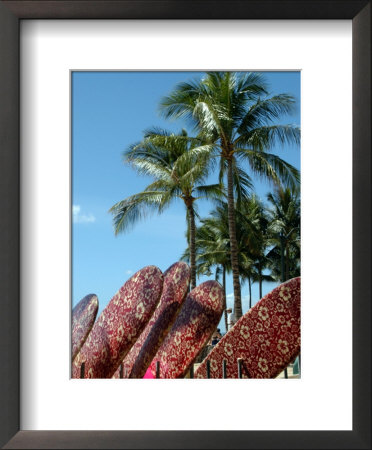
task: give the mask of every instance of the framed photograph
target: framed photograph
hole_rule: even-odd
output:
[[[4,363],[1,367],[1,445],[10,448],[370,448],[370,206],[370,158],[371,154],[370,123],[370,40],[371,6],[369,1],[316,2],[302,1],[217,2],[197,1],[190,13],[189,2],[157,1],[146,4],[127,1],[125,2],[29,2],[7,1],[0,2],[0,55],[3,62],[0,73],[1,105],[0,109],[2,190],[1,245],[3,296],[1,322],[1,350]],[[182,75],[192,71],[301,71],[301,149],[303,225],[302,281],[303,369],[299,380],[218,380],[70,380],[69,329],[70,305],[64,301],[70,297],[70,229],[71,203],[70,155],[71,105],[73,117],[78,118],[71,89],[93,70],[98,74],[137,74],[135,81],[149,73]],[[72,194],[76,224],[93,224],[96,213]],[[88,104],[94,92],[104,98],[115,93],[115,80],[110,81],[110,94],[91,83],[80,105],[86,114],[98,115]],[[148,95],[158,92],[161,82],[153,77]],[[201,400],[217,414],[205,414],[205,408],[194,407]],[[95,123],[98,127],[116,120],[113,115]],[[241,61],[249,48],[249,61]],[[130,91],[122,102],[127,105]],[[88,143],[89,129],[83,140]]]
[[[300,276],[300,154],[301,71],[230,71],[212,72],[180,71],[71,71],[72,239],[72,372],[74,378],[81,378],[84,361],[84,378],[131,378],[156,377],[170,379],[206,377],[206,354],[212,366],[209,377],[222,378],[224,358],[227,378],[238,377],[238,355],[231,351],[234,340],[244,334],[246,353],[239,353],[242,378],[300,377],[295,362],[300,350],[300,290],[293,287],[294,296],[276,299],[275,304],[267,300],[256,306],[258,301],[286,281]],[[230,152],[216,165],[220,151],[219,141],[208,131],[181,117],[168,120],[158,113],[159,103],[169,101],[182,83],[189,83],[190,92],[198,86],[201,94],[208,83],[215,83],[213,94],[216,102],[223,87],[228,83],[230,91],[228,98],[236,98],[232,112],[240,105],[245,111],[234,124],[232,143],[236,147],[234,163],[239,166],[235,187],[231,194],[240,204],[236,217],[236,238],[239,246],[240,296],[236,301],[229,260],[228,205],[226,201],[227,174],[222,167]],[[141,296],[142,288],[130,288],[131,308],[125,306],[128,287],[149,265],[155,265],[163,274],[161,295],[155,285],[149,288],[150,295]],[[257,331],[247,315],[229,336],[225,336],[232,324],[253,307],[250,315],[257,318]],[[263,151],[251,144],[253,137],[258,136],[270,154],[261,169]],[[256,124],[243,136],[243,117]],[[249,322],[252,335],[260,335],[260,341],[251,341],[246,329]],[[271,321],[278,337],[273,340],[268,330]],[[248,351],[250,345],[257,350],[253,359]],[[103,331],[110,322],[111,338]],[[192,110],[200,109],[202,102],[198,99]],[[246,147],[238,145],[243,139],[247,139]],[[178,174],[165,180],[166,173]]]

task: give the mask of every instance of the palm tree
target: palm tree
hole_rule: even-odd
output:
[[[225,324],[227,329],[226,296],[226,274],[231,272],[230,242],[228,220],[228,210],[227,203],[220,200],[215,200],[215,209],[211,211],[209,217],[200,220],[200,225],[196,231],[196,256],[197,274],[211,275],[214,268],[216,268],[216,278],[222,273],[222,282],[225,294]],[[255,270],[254,261],[250,258],[253,253],[256,259],[258,237],[257,222],[257,208],[252,208],[250,217],[246,217],[246,209],[236,210],[236,220],[237,240],[239,252],[238,256],[239,260],[239,269],[242,281],[248,278],[251,273],[252,280],[257,282],[256,272],[250,273],[250,270]],[[181,258],[188,259],[190,251],[186,250]],[[245,201],[241,203],[246,207],[253,204],[251,199],[251,202]]]
[[[178,84],[174,90],[161,101],[160,108],[166,118],[184,118],[190,120],[202,139],[211,144],[208,150],[211,162],[220,159],[220,181],[227,175],[228,209],[228,218],[234,293],[234,311],[237,318],[242,315],[240,282],[239,277],[238,245],[236,237],[236,230],[234,188],[234,178],[238,186],[241,175],[246,174],[242,164],[247,162],[252,174],[258,175],[277,184],[296,185],[299,181],[299,171],[270,151],[278,143],[299,143],[300,133],[298,126],[274,124],[283,115],[292,111],[295,101],[292,96],[285,94],[268,97],[267,89],[262,75],[256,73],[208,72],[203,79]],[[238,192],[237,203],[241,200]]]
[[[300,276],[300,200],[299,191],[289,189],[277,188],[274,193],[268,193],[267,198],[271,206],[269,213],[269,219],[270,221],[269,230],[273,247],[268,255],[271,260],[271,267],[278,280],[283,281],[296,276]]]
[[[124,154],[124,161],[130,164],[140,173],[152,177],[154,181],[141,192],[130,196],[112,206],[110,210],[113,216],[115,234],[125,231],[137,221],[152,212],[162,213],[175,199],[181,199],[185,204],[187,215],[189,234],[188,242],[190,251],[191,287],[196,287],[195,248],[195,228],[196,200],[200,198],[211,198],[220,195],[221,190],[219,184],[209,185],[203,185],[208,175],[204,155],[209,146],[203,146],[200,139],[190,138],[184,129],[180,134],[173,134],[163,130],[154,129],[146,132],[143,140],[139,143],[132,145]]]
[[[196,258],[197,270],[197,274],[212,275],[212,268],[216,267],[216,280],[222,273],[222,283],[224,295],[224,312],[225,328],[227,332],[226,292],[226,273],[230,271],[230,246],[228,230],[227,216],[222,203],[212,212],[210,217],[201,220],[201,224],[196,231],[196,250],[197,254]]]
[[[265,274],[264,271],[268,266],[267,254],[268,240],[267,230],[268,224],[268,219],[264,205],[254,194],[242,201],[236,211],[236,220],[240,223],[239,228],[241,229],[240,236],[240,255],[239,253],[241,281],[248,281],[249,295],[249,308],[252,308],[252,284],[258,281],[259,287],[259,296],[262,297],[262,287],[263,281],[273,281],[271,275]]]

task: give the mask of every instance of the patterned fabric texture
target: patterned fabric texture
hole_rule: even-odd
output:
[[[98,310],[98,297],[94,294],[89,294],[82,299],[72,310],[72,340],[71,344],[72,362],[80,350],[93,326]]]
[[[160,378],[182,378],[186,373],[197,356],[211,336],[219,322],[223,311],[223,290],[220,284],[215,281],[207,281],[194,289],[189,293],[170,331],[165,338],[150,366],[150,369],[154,377],[156,376],[156,362],[159,361],[160,367]]]
[[[224,336],[198,368],[195,372],[195,378],[207,378],[206,362],[210,360],[210,378],[222,378],[222,372],[223,360],[226,359],[227,371],[227,378],[238,378],[238,358],[242,358],[242,378],[275,378],[287,365],[293,361],[300,351],[300,276],[283,283],[263,298],[241,318],[237,322]]]
[[[190,268],[185,262],[177,262],[168,268],[163,274],[164,278],[163,289],[160,301],[153,315],[140,336],[125,358],[122,364],[123,378],[142,378],[169,330],[172,325],[181,306],[186,297],[190,279]],[[120,378],[120,368],[115,373],[113,378]]]
[[[163,285],[163,276],[160,270],[154,266],[147,266],[136,273],[124,284],[102,312],[72,365],[72,378],[80,378],[81,363],[85,362],[85,378],[111,378],[121,362],[132,346],[146,325],[154,311],[159,301]]]

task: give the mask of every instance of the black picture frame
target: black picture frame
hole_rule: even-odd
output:
[[[371,0],[89,0],[40,0],[1,0],[0,5],[0,264],[0,438],[0,445],[10,449],[42,448],[71,448],[212,449],[228,448],[233,449],[318,449],[371,449],[371,443],[371,127]],[[353,409],[353,431],[110,431],[20,431],[20,341],[19,337],[20,249],[19,100],[19,22],[24,19],[352,19],[353,77]],[[321,409],[322,398],[318,398]]]

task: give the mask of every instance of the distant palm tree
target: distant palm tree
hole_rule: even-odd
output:
[[[246,199],[242,202],[238,211],[241,216],[242,226],[245,231],[244,236],[244,250],[246,253],[246,265],[243,270],[242,276],[247,279],[250,293],[250,307],[252,306],[251,301],[251,284],[255,282],[259,283],[259,298],[262,298],[262,293],[263,281],[274,281],[271,275],[263,273],[268,267],[268,262],[267,255],[269,242],[268,229],[269,222],[265,207],[255,194]]]
[[[201,224],[196,231],[196,262],[198,274],[211,275],[214,267],[217,281],[222,273],[222,283],[224,295],[224,311],[225,329],[227,329],[226,294],[226,273],[230,271],[231,266],[230,257],[230,244],[228,232],[227,216],[221,206],[212,211],[210,217],[201,220]]]
[[[190,120],[203,140],[212,144],[208,151],[212,162],[220,159],[220,181],[227,175],[228,224],[231,252],[230,252],[234,291],[234,311],[237,319],[242,316],[241,295],[239,272],[238,247],[236,235],[234,180],[247,176],[242,163],[246,162],[252,173],[278,184],[282,182],[286,185],[297,185],[299,181],[299,174],[298,170],[271,152],[276,143],[300,143],[300,130],[297,126],[275,124],[283,115],[291,112],[295,103],[293,96],[283,94],[267,97],[267,87],[261,74],[254,73],[218,72],[209,72],[202,79],[178,84],[174,90],[161,101],[160,108],[167,118],[185,118]],[[236,201],[240,201],[238,191]]]
[[[174,134],[163,130],[155,129],[147,131],[143,140],[139,143],[132,145],[124,154],[124,161],[134,167],[139,173],[147,175],[155,180],[142,191],[128,197],[112,206],[110,211],[113,215],[115,234],[125,231],[136,222],[152,212],[162,213],[173,201],[180,199],[185,203],[189,228],[189,237],[188,241],[190,252],[191,288],[196,287],[195,246],[195,202],[200,198],[213,198],[221,194],[221,189],[219,184],[209,185],[204,184],[208,175],[204,154],[209,149],[209,145],[204,145],[198,138],[190,138],[184,129],[180,134]]]
[[[215,199],[215,209],[210,212],[209,217],[200,220],[200,225],[196,231],[196,257],[197,273],[210,276],[215,269],[216,277],[222,274],[222,281],[226,298],[226,274],[231,272],[230,242],[228,220],[228,210],[227,203]],[[241,205],[252,206],[251,217],[247,218],[245,209],[235,211],[236,217],[236,232],[238,247],[239,270],[242,281],[251,277],[249,281],[250,297],[251,300],[251,281],[258,281],[255,265],[256,261],[251,259],[253,254],[256,259],[260,255],[257,255],[258,235],[259,231],[257,221],[257,208],[253,208],[253,202],[243,201]],[[188,259],[189,255],[188,249],[183,253],[183,259]],[[261,281],[269,277],[261,274]],[[225,323],[227,327],[227,314],[225,310]]]
[[[271,238],[271,242],[273,246],[268,256],[271,261],[271,268],[277,279],[281,281],[300,275],[300,195],[298,190],[277,188],[274,193],[267,194],[267,198],[271,206],[269,213],[269,221],[270,219],[269,231]]]

